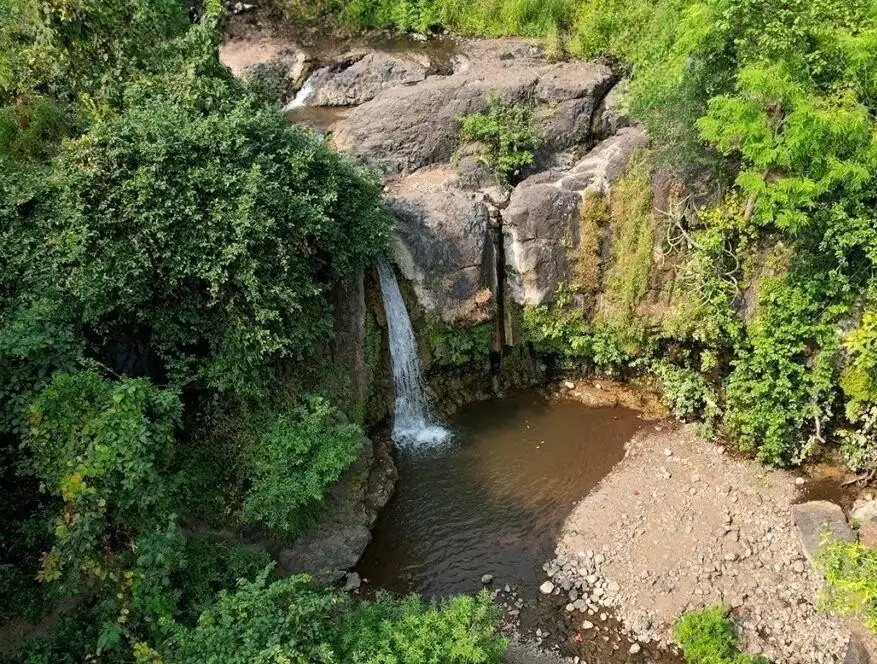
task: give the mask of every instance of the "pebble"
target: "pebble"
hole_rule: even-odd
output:
[[[590,621],[587,620],[583,621],[581,626],[583,630],[590,630],[594,628],[596,626]]]
[[[491,583],[495,577],[491,574],[484,574],[481,578],[481,582],[483,585],[487,585]]]
[[[798,477],[795,479],[795,483],[797,486],[801,486],[805,484],[805,479],[802,477]]]
[[[640,652],[641,651],[641,647],[638,643],[634,643],[630,646],[629,650],[629,654],[636,654]]]
[[[555,585],[550,581],[545,581],[539,588],[540,592],[545,595],[550,595],[554,591]]]

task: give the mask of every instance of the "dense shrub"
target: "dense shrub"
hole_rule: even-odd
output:
[[[47,493],[61,499],[61,511],[55,522],[53,547],[43,562],[42,578],[48,581],[67,576],[75,588],[105,580],[107,575],[106,562],[113,555],[111,542],[116,541],[124,548],[140,533],[164,522],[169,498],[169,474],[174,445],[173,432],[180,415],[179,397],[174,391],[158,390],[142,379],[127,379],[112,383],[92,371],[67,375],[57,374],[39,394],[29,412],[25,441],[32,455],[27,464],[28,471],[37,477]]]
[[[447,327],[439,321],[430,324],[428,335],[433,361],[440,366],[453,367],[460,367],[475,362],[483,362],[488,359],[491,341],[492,329],[489,323],[480,324],[466,328]]]
[[[318,507],[326,490],[356,458],[359,452],[362,433],[359,427],[339,420],[339,414],[322,398],[314,397],[290,413],[278,415],[262,430],[260,438],[252,447],[248,478],[252,485],[244,500],[241,516],[246,523],[261,524],[286,537],[301,534],[318,514]]]
[[[66,240],[52,256],[58,273],[64,273],[63,292],[81,312],[82,321],[107,340],[133,335],[147,341],[172,378],[181,383],[195,376],[218,388],[242,393],[253,392],[273,359],[305,356],[329,333],[330,305],[324,293],[331,282],[359,269],[385,244],[390,224],[379,207],[377,186],[318,139],[288,123],[271,108],[258,107],[245,98],[226,101],[212,114],[160,99],[138,105],[92,130],[86,139],[70,143],[58,160],[54,175],[57,191],[57,209],[45,230]]]
[[[524,170],[534,162],[535,156],[534,152],[541,143],[542,139],[534,123],[534,108],[528,104],[507,105],[497,96],[490,96],[486,111],[466,115],[460,118],[460,132],[461,140],[479,142],[483,147],[483,158],[495,171],[500,180],[507,183],[519,180]]]
[[[305,577],[292,577],[267,585],[264,574],[252,583],[242,582],[236,592],[222,592],[216,604],[203,614],[194,628],[178,627],[171,643],[162,654],[168,664],[204,662],[245,663],[257,661],[282,661],[333,664],[344,662],[355,664],[425,664],[439,661],[451,664],[497,664],[503,660],[505,642],[494,635],[497,611],[486,593],[473,597],[459,597],[432,606],[415,597],[398,600],[385,596],[372,603],[351,604],[344,596],[310,586]]]

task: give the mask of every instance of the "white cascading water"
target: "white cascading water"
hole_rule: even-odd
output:
[[[304,83],[293,99],[283,108],[283,112],[288,112],[305,106],[316,91],[315,78],[324,70],[316,70]]]
[[[431,407],[420,367],[415,339],[409,316],[400,292],[394,272],[382,257],[378,257],[377,263],[384,306],[386,314],[395,394],[395,407],[392,437],[395,443],[402,447],[429,447],[438,445],[450,439],[450,432],[432,420]]]

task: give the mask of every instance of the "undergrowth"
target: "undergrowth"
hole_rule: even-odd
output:
[[[688,612],[679,619],[674,630],[675,640],[683,652],[687,664],[770,664],[766,658],[740,652],[738,635],[728,617],[728,608],[723,606],[716,606],[704,610]]]

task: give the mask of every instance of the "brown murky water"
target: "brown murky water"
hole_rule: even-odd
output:
[[[642,424],[634,411],[623,409],[588,409],[574,402],[547,401],[535,393],[523,393],[500,400],[467,406],[451,424],[456,436],[446,448],[422,453],[400,452],[397,457],[400,477],[394,498],[378,519],[372,542],[359,567],[360,574],[373,586],[400,592],[416,591],[431,597],[478,590],[482,574],[493,574],[495,587],[510,584],[534,590],[542,579],[541,564],[551,557],[562,524],[574,506],[624,455],[623,445]]]
[[[348,116],[351,110],[351,107],[302,106],[286,112],[285,116],[287,120],[310,127],[321,133],[331,132],[335,124]]]

